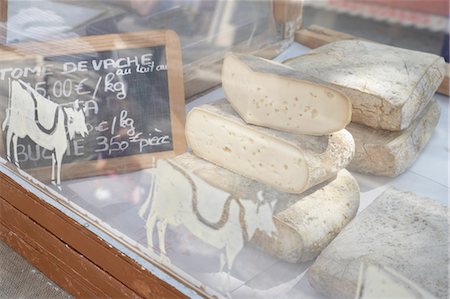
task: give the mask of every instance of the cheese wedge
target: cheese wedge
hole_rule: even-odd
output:
[[[207,218],[212,222],[220,222],[220,216],[233,220],[226,212],[220,208],[225,206],[221,200],[230,196],[239,200],[242,208],[246,210],[245,217],[250,217],[252,206],[260,206],[260,211],[252,223],[235,223],[237,227],[247,227],[250,243],[268,253],[287,262],[295,263],[308,261],[314,259],[331,241],[348,222],[355,216],[359,206],[359,188],[357,182],[347,170],[340,171],[335,179],[321,184],[302,194],[293,194],[279,191],[274,188],[239,175],[188,153],[169,159],[174,166],[171,173],[164,174],[172,179],[181,171],[193,184],[196,191],[198,210],[202,217]],[[262,219],[262,207],[263,203],[270,203],[272,212],[267,219]],[[275,226],[275,233],[267,234],[265,227],[261,226],[256,230],[251,228],[264,223],[268,224],[273,222]],[[180,196],[190,194],[193,190],[179,190]],[[168,194],[160,194],[162,201],[169,198]],[[186,185],[179,183],[178,188]]]
[[[296,135],[246,124],[226,101],[222,100],[213,104],[209,104],[194,108],[187,116],[186,127],[186,139],[195,154],[209,161],[247,177],[268,184],[284,192],[300,193],[336,175],[338,171],[346,167],[352,159],[354,152],[354,142],[352,136],[345,129],[328,136],[318,136]]]
[[[283,63],[306,75],[316,78],[328,83],[330,87],[336,88],[350,98],[353,107],[352,122],[360,123],[371,127],[394,131],[406,129],[423,110],[443,80],[445,72],[445,62],[442,57],[436,55],[413,51],[365,41],[355,40],[348,40],[331,43],[313,50],[307,54],[290,59]]]
[[[233,107],[247,123],[289,132],[312,135],[323,135],[338,131],[344,128],[351,121],[351,102],[346,96],[334,89],[321,84],[320,80],[308,78],[301,73],[283,65],[269,60],[249,55],[227,53],[224,60],[222,74],[222,84],[226,97]]]
[[[346,128],[353,136],[356,147],[355,156],[348,167],[350,170],[362,173],[394,177],[399,175],[408,169],[418,157],[426,145],[439,121],[440,109],[436,101],[432,101],[423,112],[408,128],[402,131],[388,131],[379,129],[375,129],[359,124],[351,123]]]
[[[448,267],[449,263],[448,246],[448,207],[438,201],[412,193],[390,188],[377,198],[351,221],[319,256],[309,270],[308,277],[312,287],[330,298],[342,299],[354,298],[357,291],[358,279],[361,262],[378,265],[392,269],[438,298],[447,299],[449,295],[449,283]]]

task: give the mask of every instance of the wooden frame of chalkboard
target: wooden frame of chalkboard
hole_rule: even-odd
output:
[[[6,43],[7,25],[8,5],[8,0],[0,0],[0,44],[4,44]]]
[[[7,89],[18,94],[25,91],[34,99],[35,123],[40,122],[43,131],[53,135],[59,115],[66,120],[65,127],[69,127],[67,117],[78,126],[66,131],[69,143],[77,133],[95,132],[93,141],[97,143],[94,152],[97,157],[87,157],[80,151],[73,162],[64,158],[61,171],[62,179],[76,178],[129,171],[153,167],[157,159],[164,158],[182,153],[187,149],[184,134],[185,107],[181,53],[178,36],[173,31],[165,30],[151,31],[83,37],[56,41],[14,44],[0,50],[0,60],[3,66],[8,62],[20,62],[23,66],[32,65],[28,72],[38,78],[24,82],[25,69],[18,70],[13,77],[14,70],[2,71],[0,66],[0,84],[9,78]],[[53,150],[44,149],[40,154],[38,149],[33,159],[38,161],[30,167],[24,167],[28,173],[45,182],[49,181],[52,165],[48,166],[58,149],[53,146]],[[0,152],[4,157],[7,151],[8,136],[0,130]],[[79,140],[68,146],[67,152],[75,152],[90,145],[82,144]],[[81,107],[84,103],[85,127],[81,127],[76,113]],[[48,109],[42,112],[38,106],[48,106],[49,97],[59,108]],[[41,167],[38,159],[39,155],[46,158],[46,165]],[[7,109],[0,116],[0,123],[5,122]],[[5,98],[4,89],[0,87],[1,97]],[[35,140],[36,136],[28,134],[27,138]],[[102,136],[104,131],[109,131],[109,137]],[[71,96],[73,91],[73,96],[68,103],[63,102]],[[100,114],[103,106],[103,112],[117,110],[113,112]],[[95,93],[99,90],[103,93],[103,97]],[[154,126],[152,132],[144,130]],[[94,76],[95,80],[89,81],[89,76]],[[57,167],[53,179],[57,178]],[[56,78],[55,73],[64,76]],[[76,86],[80,92],[74,93]],[[89,123],[93,120],[97,119],[97,123]],[[133,79],[124,79],[134,75]],[[74,101],[74,97],[81,101]],[[16,97],[9,95],[11,99]]]

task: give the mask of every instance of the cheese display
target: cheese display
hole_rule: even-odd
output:
[[[362,264],[360,274],[357,293],[355,299],[369,299],[392,298],[426,299],[435,299],[434,296],[397,272],[389,268],[371,264]]]
[[[239,230],[234,235],[247,234],[248,239],[257,247],[285,261],[294,263],[308,261],[316,257],[351,219],[355,216],[359,206],[359,188],[357,182],[347,170],[340,171],[334,180],[322,184],[303,194],[294,194],[281,192],[274,188],[239,175],[188,153],[167,160],[172,165],[161,176],[160,180],[176,182],[178,197],[170,195],[172,188],[164,188],[160,186],[165,182],[157,183],[157,198],[155,202],[161,201],[165,206],[164,211],[170,210],[171,198],[176,198],[175,210],[179,210],[181,206],[187,206],[186,211],[177,212],[179,219],[184,218],[195,210],[193,219],[209,219],[203,223],[223,223],[234,221],[234,227]],[[244,217],[241,222],[230,215],[234,212],[234,204],[243,212]],[[200,225],[184,224],[192,230],[205,231]],[[220,235],[220,229],[216,226],[216,233]],[[270,213],[264,211],[270,206]],[[236,201],[228,202],[231,198]],[[162,167],[158,163],[158,170]],[[195,208],[191,207],[194,202]]]
[[[350,170],[362,173],[387,176],[396,176],[404,172],[417,158],[426,145],[439,121],[440,111],[439,105],[433,100],[426,108],[422,115],[415,120],[408,128],[402,131],[389,131],[378,129],[374,129],[360,124],[352,123],[345,128],[353,135],[355,142],[355,156],[348,167]]]
[[[448,277],[448,266],[449,262],[448,249],[448,235],[449,231],[447,213],[448,207],[440,202],[411,193],[391,188],[386,191],[352,220],[319,256],[308,272],[309,281],[316,290],[332,298],[354,298],[356,293],[361,262],[369,263],[390,268],[397,272],[438,298],[448,298],[449,294]]]
[[[306,76],[317,78],[328,83],[330,87],[335,87],[351,99],[353,109],[351,121],[371,127],[394,131],[406,129],[426,106],[444,78],[445,64],[443,58],[435,55],[398,48],[370,42],[357,40],[349,40],[345,41],[338,41],[315,49],[304,55],[283,62]]]
[[[261,58],[249,55],[227,53],[224,60],[222,74],[223,87],[226,97],[233,107],[247,123],[264,126],[269,128],[302,134],[315,135],[324,135],[341,130],[350,122],[352,110],[350,99],[335,89],[322,85],[320,80],[305,76],[301,73],[281,64]]]
[[[330,135],[319,136],[296,135],[246,124],[225,100],[211,104],[207,104],[195,108],[188,114],[185,129],[187,142],[195,154],[207,160],[245,176],[267,184],[286,192],[300,193],[334,176],[349,164],[354,154],[354,142],[352,136],[345,129]]]

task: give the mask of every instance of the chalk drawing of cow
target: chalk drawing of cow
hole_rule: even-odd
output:
[[[178,226],[182,225],[198,238],[204,242],[222,251],[220,258],[220,272],[223,272],[226,263],[228,275],[235,259],[247,241],[251,239],[257,229],[261,230],[271,236],[276,233],[276,228],[273,222],[273,207],[276,201],[266,202],[263,198],[262,191],[258,193],[255,200],[242,200],[234,197],[229,194],[210,185],[194,174],[188,172],[172,162],[167,160],[159,160],[157,166],[156,182],[153,193],[149,197],[143,207],[147,204],[152,196],[152,202],[146,224],[149,249],[154,249],[153,234],[156,225],[162,262],[170,263],[165,246],[165,233],[168,225]]]
[[[28,84],[20,80],[12,80],[10,90],[9,104],[6,113],[6,118],[2,125],[2,129],[6,134],[6,147],[8,160],[12,163],[11,154],[11,142],[12,142],[14,153],[14,163],[20,168],[17,152],[18,138],[24,138],[27,136],[38,145],[52,152],[52,171],[51,178],[53,184],[60,185],[61,177],[61,166],[64,155],[68,147],[68,140],[72,140],[77,132],[84,137],[88,134],[84,113],[79,104],[78,100],[67,106],[63,105],[59,105],[45,98],[36,91]],[[55,169],[56,171],[56,183],[55,180]]]

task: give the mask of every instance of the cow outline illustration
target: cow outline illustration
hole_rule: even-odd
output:
[[[38,145],[52,152],[52,168],[51,179],[53,184],[60,185],[61,179],[61,166],[64,155],[68,147],[68,139],[72,140],[78,132],[84,138],[88,133],[84,113],[78,100],[69,105],[59,105],[42,96],[28,84],[20,80],[12,80],[10,87],[9,105],[6,111],[6,117],[2,125],[2,129],[6,134],[6,151],[7,159],[12,163],[11,150],[11,141],[13,144],[15,165],[20,168],[17,150],[18,138],[23,138],[28,137]]]
[[[203,217],[198,210],[197,194],[203,189],[204,194],[218,194],[216,188],[211,186],[198,177],[190,174],[180,167],[166,160],[159,160],[157,167],[157,175],[153,197],[151,192],[140,212],[141,216],[149,205],[149,200],[153,198],[146,224],[148,244],[149,248],[154,248],[153,237],[153,232],[156,226],[158,236],[161,261],[170,264],[170,260],[167,255],[165,244],[165,232],[169,224],[175,226],[184,225],[191,233],[204,242],[222,251],[220,258],[220,272],[224,272],[225,266],[229,275],[236,257],[258,229],[271,236],[276,235],[276,228],[273,222],[273,210],[276,200],[270,201],[264,201],[262,190],[256,194],[256,200],[241,200],[221,190],[221,196],[224,201],[219,220],[214,222]],[[217,197],[218,203],[212,208],[217,209],[221,200]],[[179,190],[191,190],[189,195]]]

